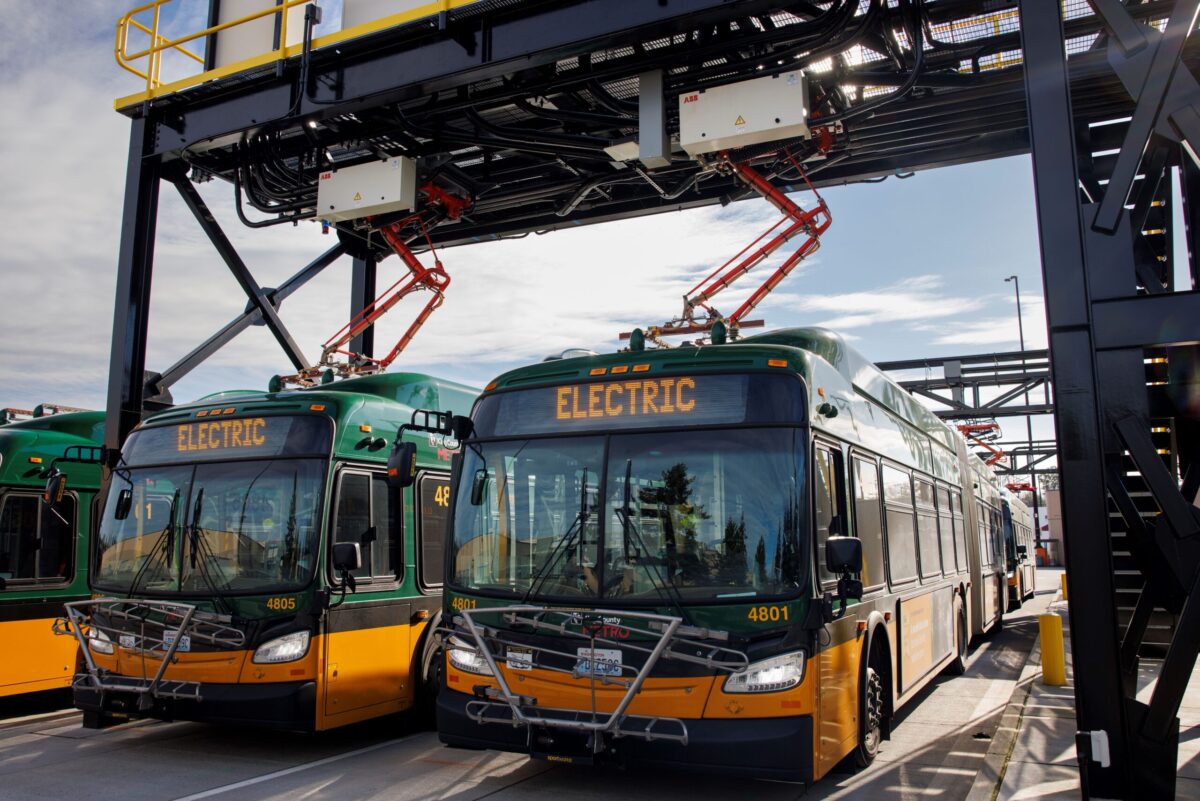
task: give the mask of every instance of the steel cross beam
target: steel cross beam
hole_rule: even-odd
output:
[[[223,327],[161,374],[149,378],[145,391],[148,397],[169,388],[249,327],[262,324],[263,318],[260,309],[251,302],[242,314]],[[321,272],[345,253],[345,245],[338,243],[303,268],[276,289],[263,290],[271,305],[277,309],[284,300]]]
[[[308,368],[307,360],[280,318],[268,295],[258,284],[185,173],[180,172],[170,177],[184,201],[232,273],[297,371]]]

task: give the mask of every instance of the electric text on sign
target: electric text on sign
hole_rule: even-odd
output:
[[[696,383],[691,377],[680,377],[557,387],[556,395],[556,420],[567,420],[592,418],[689,414],[696,409]]]
[[[178,426],[176,448],[177,452],[251,448],[264,445],[266,441],[265,431],[267,427],[267,420],[263,418],[249,418],[187,424]]]

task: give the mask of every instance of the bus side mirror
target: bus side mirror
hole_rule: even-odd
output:
[[[43,502],[51,508],[56,507],[61,502],[67,486],[67,478],[65,474],[55,469],[51,473],[48,478],[42,498]]]
[[[1022,559],[1027,558],[1028,554],[1028,550],[1027,546],[1023,545],[1018,545],[1016,549],[1018,554]]]
[[[861,573],[863,557],[862,552],[862,543],[858,538],[845,536],[830,536],[826,541],[825,555],[827,568],[833,574],[854,574]]]
[[[394,488],[405,488],[410,486],[414,483],[417,469],[417,447],[415,443],[409,442],[397,442],[394,446],[389,457],[387,465],[387,480],[390,487]]]
[[[122,489],[119,493],[117,497],[114,509],[114,517],[118,520],[125,520],[129,516],[132,506],[132,491],[129,489]]]
[[[487,481],[486,469],[481,468],[476,470],[473,476],[470,495],[470,503],[474,506],[479,506],[482,504],[483,496]]]
[[[356,592],[356,582],[352,572],[361,568],[361,549],[359,543],[347,542],[333,543],[332,558],[334,570],[339,574],[344,588],[348,588],[352,592]]]
[[[453,415],[450,420],[449,426],[451,435],[460,443],[469,438],[473,432],[473,423],[469,417],[461,415]]]

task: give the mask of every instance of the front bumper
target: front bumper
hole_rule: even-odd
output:
[[[74,705],[81,710],[139,718],[147,717],[165,720],[179,720],[253,726],[283,730],[312,732],[315,728],[316,696],[316,681],[253,684],[202,684],[199,700],[153,697],[151,708],[140,710],[138,694],[76,686],[74,690]]]
[[[813,729],[811,716],[739,720],[691,719],[685,721],[688,732],[688,744],[666,740],[610,739],[599,759],[630,765],[658,766],[684,770],[790,781],[812,782],[813,773]],[[532,732],[524,725],[514,726],[498,723],[478,724],[467,715],[466,706],[474,697],[443,688],[437,698],[437,727],[441,742],[454,747],[497,750],[529,754],[561,763],[591,762],[591,752],[583,736],[562,731],[540,729]]]

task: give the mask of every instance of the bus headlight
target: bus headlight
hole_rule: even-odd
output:
[[[806,665],[806,654],[803,650],[776,656],[750,664],[746,669],[730,675],[724,682],[723,691],[727,693],[761,693],[782,691],[793,688],[801,684],[804,678]]]
[[[88,641],[90,649],[95,653],[106,655],[112,655],[114,652],[114,647],[111,638],[103,631],[97,628],[90,628],[88,635]]]
[[[452,666],[461,671],[478,675],[494,675],[486,660],[474,646],[469,645],[458,638],[451,636],[448,640],[447,647],[449,658]]]
[[[306,630],[291,633],[271,640],[259,646],[252,657],[252,662],[260,664],[273,664],[290,662],[304,657],[307,653],[310,641],[310,632]]]

